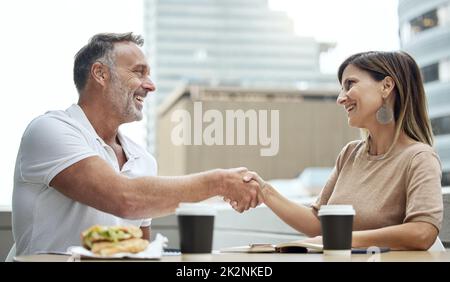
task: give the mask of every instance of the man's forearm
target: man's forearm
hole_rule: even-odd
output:
[[[119,174],[115,171],[101,158],[94,156],[80,161],[63,170],[51,180],[50,185],[66,196],[74,200],[97,209],[123,218],[134,219],[163,216],[172,213],[180,202],[196,202],[215,196],[223,196],[237,202],[238,210],[242,211],[248,208],[258,197],[259,189],[257,183],[245,183],[242,178],[247,168],[217,169],[186,176],[166,177],[149,176],[132,179]]]
[[[123,189],[124,193],[122,196],[123,200],[121,204],[121,214],[120,216],[131,219],[149,217],[158,217],[167,215],[174,212],[180,202],[198,202],[220,194],[222,191],[221,170],[213,170],[185,176],[167,177],[143,177],[132,179],[127,179],[123,182],[127,189]]]

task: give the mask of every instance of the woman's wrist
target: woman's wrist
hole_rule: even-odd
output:
[[[264,187],[261,188],[261,192],[262,192],[264,198],[264,202],[267,203],[275,193],[275,189],[268,183],[266,182],[264,186]]]

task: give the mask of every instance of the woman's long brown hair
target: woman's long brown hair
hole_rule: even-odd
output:
[[[349,57],[340,65],[338,72],[338,79],[341,84],[343,72],[348,65],[353,65],[362,70],[368,72],[371,77],[377,81],[383,80],[386,76],[390,76],[395,82],[394,93],[395,97],[394,106],[394,116],[396,127],[394,141],[388,152],[390,152],[397,141],[401,131],[405,132],[407,136],[415,140],[433,146],[433,135],[431,126],[427,111],[427,102],[424,89],[423,82],[419,67],[415,61],[408,53],[401,51],[389,52],[371,51],[356,54]],[[369,138],[367,131],[364,137]]]

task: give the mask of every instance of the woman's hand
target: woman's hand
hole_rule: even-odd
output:
[[[298,231],[308,236],[316,236],[321,234],[321,228],[319,219],[315,214],[312,208],[301,205],[289,200],[281,194],[273,187],[268,183],[267,183],[256,173],[252,171],[247,171],[244,175],[242,180],[245,182],[256,181],[261,191],[257,197],[261,197],[261,201],[285,222]],[[233,208],[236,203],[230,202]],[[321,237],[314,240],[321,240]]]
[[[264,188],[266,188],[268,184],[255,172],[251,171],[249,171],[244,175],[243,180],[243,181],[247,183],[252,181],[256,181],[258,183],[260,190],[261,193],[258,194],[258,201],[257,205],[259,205],[264,202],[264,198],[262,193]],[[224,201],[230,204],[233,208],[233,209],[237,210],[237,202],[235,201],[231,201],[231,200],[227,198],[223,198]]]
[[[253,171],[249,171],[244,175],[243,179],[245,182],[249,182],[252,180],[254,180],[258,182],[260,190],[263,191],[267,184],[266,183],[257,173]]]

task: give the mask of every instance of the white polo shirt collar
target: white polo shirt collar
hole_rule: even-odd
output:
[[[104,140],[100,137],[98,135],[84,112],[80,106],[76,104],[74,104],[66,110],[69,115],[87,129],[106,150],[112,150],[110,146],[104,142]],[[136,154],[130,150],[131,146],[129,146],[128,142],[122,135],[122,134],[119,128],[118,133],[118,138],[121,144],[126,156],[128,161],[134,160],[140,157],[138,154]]]

